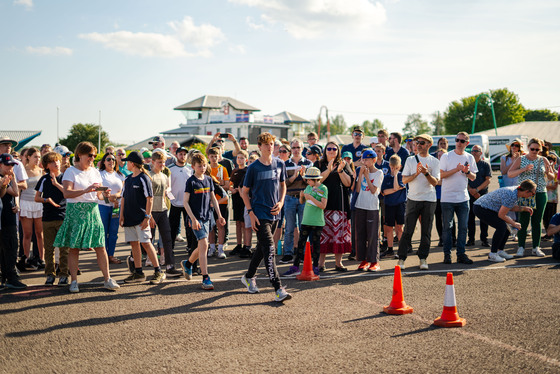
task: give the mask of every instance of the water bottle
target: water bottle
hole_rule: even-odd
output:
[[[282,253],[282,244],[281,240],[278,240],[277,246],[277,250],[276,254],[278,255],[281,255]]]

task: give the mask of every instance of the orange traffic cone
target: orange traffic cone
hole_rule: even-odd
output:
[[[296,277],[298,280],[309,281],[314,281],[319,279],[320,277],[314,273],[312,264],[311,253],[310,243],[306,241],[306,247],[304,257],[303,271]]]
[[[448,271],[447,276],[446,285],[444,297],[444,303],[442,315],[434,320],[434,325],[442,327],[462,327],[466,324],[466,320],[464,318],[460,318],[457,311],[456,304],[455,292],[452,273]]]
[[[393,285],[393,294],[392,299],[390,305],[383,308],[383,312],[390,314],[395,314],[400,315],[413,313],[413,308],[407,305],[404,300],[403,291],[402,278],[401,273],[401,269],[399,266],[395,266],[394,280]]]

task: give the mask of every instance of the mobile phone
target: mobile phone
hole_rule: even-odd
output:
[[[100,186],[98,187],[97,187],[95,191],[104,191],[108,190],[108,187],[104,186]]]
[[[221,133],[220,136],[221,137],[219,138],[226,139],[230,136],[229,135],[228,133]]]

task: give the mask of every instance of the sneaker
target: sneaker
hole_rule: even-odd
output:
[[[243,246],[239,253],[239,257],[242,258],[250,258],[252,254],[251,251],[251,247],[249,246]]]
[[[481,242],[481,246],[484,247],[489,248],[490,246],[490,245],[487,240],[482,240]]]
[[[292,295],[287,292],[284,288],[283,286],[276,291],[274,300],[277,302],[283,302],[284,300],[288,300],[292,298]]]
[[[59,278],[58,286],[67,286],[69,284],[68,279],[68,277],[64,276],[63,276]]]
[[[444,254],[444,258],[443,263],[446,264],[452,264],[451,255],[449,254]]]
[[[161,284],[166,277],[166,275],[164,272],[160,271],[159,272],[155,272],[150,281],[150,284],[154,285],[157,284]]]
[[[214,286],[211,280],[210,281],[210,277],[205,278],[207,279],[203,279],[202,284],[202,289],[207,290],[213,290],[214,288]]]
[[[44,270],[46,266],[43,260],[39,259],[38,259],[35,264],[39,270]]]
[[[405,268],[405,261],[401,259],[399,259],[397,265],[398,266],[402,269],[400,270],[404,270]]]
[[[279,263],[284,264],[292,263],[293,261],[293,256],[291,255],[284,255],[279,261]]]
[[[313,271],[316,276],[319,276],[320,270],[319,272],[319,267],[313,267]]]
[[[488,256],[488,260],[492,262],[505,262],[506,260],[497,253],[490,252]]]
[[[473,260],[472,260],[466,255],[464,254],[457,257],[457,263],[467,264],[468,265],[473,264]]]
[[[419,268],[421,270],[428,270],[429,268],[427,261],[427,259],[420,259],[420,263]]]
[[[240,254],[241,250],[244,247],[240,244],[237,244],[232,251],[230,251],[229,255],[232,256]]]
[[[475,245],[475,241],[473,240],[469,240],[466,242],[466,246],[473,246]]]
[[[104,288],[113,291],[118,289],[121,287],[117,284],[116,280],[115,282],[112,278],[109,278],[108,280],[104,282]]]
[[[301,274],[300,269],[299,271],[299,266],[291,266],[290,265],[289,270],[282,274],[282,276],[295,276]]]
[[[13,279],[15,280],[7,281],[4,285],[5,287],[9,289],[23,289],[27,287],[28,286],[17,279]]]
[[[145,281],[146,277],[145,277],[144,273],[137,273],[135,272],[128,277],[124,279],[124,283],[137,283]]]
[[[348,261],[355,261],[356,259],[357,258],[353,255],[349,255],[347,258]]]
[[[439,239],[437,246],[438,247],[443,247],[443,242],[440,240]]]
[[[395,253],[393,249],[387,249],[387,250],[383,252],[380,254],[380,258],[392,257],[396,254]]]
[[[22,273],[28,270],[26,268],[26,263],[25,256],[24,256],[20,258],[16,264],[16,267],[19,272]]]
[[[217,258],[220,259],[225,259],[227,258],[225,253],[223,249],[218,249],[217,254]]]
[[[525,250],[524,247],[519,247],[515,255],[515,257],[524,257]]]
[[[72,281],[69,288],[69,292],[74,293],[78,293],[79,291],[78,282],[76,281]]]
[[[216,248],[213,248],[209,247],[207,255],[208,258],[213,257],[214,257],[216,252]]]
[[[255,277],[247,279],[245,275],[243,275],[241,279],[241,283],[245,286],[247,287],[247,291],[252,294],[260,292],[256,284],[256,279]]]
[[[186,240],[187,239],[183,238],[179,233],[176,238],[176,241],[181,242],[185,242]]]
[[[34,262],[34,259],[30,259],[32,260],[27,260],[24,265],[26,270],[37,270],[38,268],[38,267],[35,260]]]
[[[358,265],[357,271],[364,271],[368,268],[369,264],[369,262],[367,261],[362,261],[359,266]]]
[[[127,263],[128,268],[130,273],[133,274],[135,271],[135,266],[133,256],[128,256],[126,261]]]
[[[375,263],[371,263],[367,270],[369,272],[376,272],[381,270],[378,262],[373,262]]]
[[[185,279],[190,280],[192,279],[192,266],[188,267],[186,266],[187,260],[183,260],[182,262],[181,260],[181,267],[183,271],[183,276],[184,274]]]
[[[543,251],[542,251],[540,247],[536,247],[532,249],[532,254],[538,257],[544,257],[545,255]]]
[[[514,256],[510,255],[503,250],[501,250],[497,252],[498,255],[503,258],[507,260],[514,258]]]
[[[52,286],[54,285],[55,280],[55,276],[51,275],[48,275],[46,279],[45,285]]]
[[[145,267],[152,267],[153,265],[150,259],[148,258],[146,258],[145,265]]]
[[[183,273],[175,268],[176,267],[174,267],[166,269],[165,274],[166,272],[166,277],[173,278],[180,277]]]

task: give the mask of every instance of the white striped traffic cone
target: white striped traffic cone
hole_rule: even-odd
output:
[[[457,311],[456,304],[455,292],[452,273],[448,271],[444,299],[444,303],[442,315],[434,320],[434,325],[441,327],[462,327],[466,324],[466,320],[464,318],[460,318]]]

